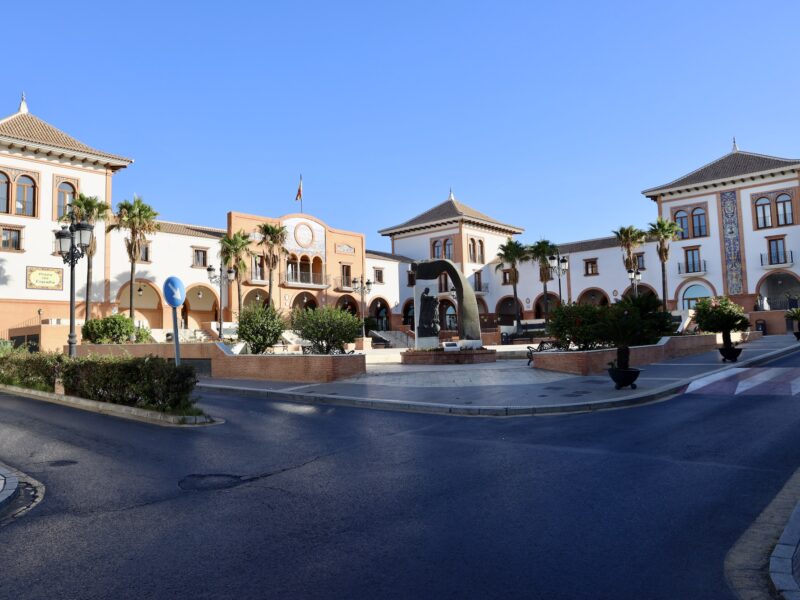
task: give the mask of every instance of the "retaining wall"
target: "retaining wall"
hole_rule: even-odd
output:
[[[664,337],[655,345],[630,347],[630,365],[634,367],[709,351],[722,345],[722,334]],[[608,363],[616,359],[617,353],[616,348],[586,351],[552,352],[534,353],[533,368],[583,375],[603,373],[608,367]],[[735,342],[759,339],[763,335],[759,332],[732,333],[732,338]]]
[[[364,354],[342,355],[234,355],[228,354],[214,342],[207,343],[181,343],[181,357],[191,364],[195,362],[205,366],[210,362],[210,375],[215,378],[302,382],[329,382],[366,373],[366,363]],[[87,344],[77,346],[77,356],[99,355],[174,358],[174,344]]]

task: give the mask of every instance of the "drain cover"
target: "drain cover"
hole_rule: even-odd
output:
[[[60,467],[69,466],[77,464],[77,461],[73,460],[56,460],[48,462],[48,465],[52,467]]]
[[[235,487],[245,482],[240,476],[225,474],[192,474],[180,480],[178,484],[181,489],[185,491],[200,491],[224,489]]]

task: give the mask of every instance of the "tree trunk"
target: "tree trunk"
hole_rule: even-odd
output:
[[[130,277],[129,290],[129,316],[132,321],[134,320],[134,291],[135,271],[136,265],[135,261],[131,261]]]
[[[241,280],[239,276],[238,271],[236,280],[237,286],[237,301],[238,307],[237,324],[239,319],[242,312],[242,299]]]
[[[543,281],[544,303],[545,315],[544,313],[545,322],[548,322],[549,318],[549,300],[547,286],[547,280]]]
[[[85,321],[91,320],[91,301],[93,256],[87,253],[87,278],[85,300]]]
[[[517,292],[517,284],[515,280],[512,286],[512,288],[514,299],[515,310],[516,320],[516,327],[518,331],[521,324],[521,317],[520,313],[518,297]]]
[[[628,346],[621,346],[617,348],[617,368],[622,369],[626,369],[630,368],[629,365],[630,350]]]
[[[722,334],[723,343],[723,347],[728,348],[734,347],[733,346],[733,345],[731,337],[731,333],[728,329],[728,331],[723,331]]]
[[[661,264],[662,286],[662,299],[663,311],[666,312],[668,311],[667,306],[667,285],[666,262],[662,260]]]
[[[272,258],[270,255],[268,266],[269,267],[268,274],[269,279],[268,284],[269,306],[275,307],[273,300],[273,265]]]

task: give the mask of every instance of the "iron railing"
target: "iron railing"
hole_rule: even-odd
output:
[[[327,276],[321,273],[303,272],[289,272],[284,274],[283,283],[298,285],[300,284],[319,285],[328,285]]]
[[[707,272],[706,264],[706,260],[698,260],[700,261],[682,262],[678,263],[678,273],[683,274],[702,273]]]
[[[793,251],[789,250],[787,251],[764,253],[760,254],[761,264],[762,266],[771,265],[776,265],[793,264]]]

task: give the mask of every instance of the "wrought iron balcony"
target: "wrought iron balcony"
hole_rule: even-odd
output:
[[[483,282],[479,284],[476,284],[473,282],[472,286],[475,293],[478,294],[484,294],[489,292],[489,282]]]
[[[334,288],[338,291],[352,292],[354,289],[354,277],[348,276],[344,277],[334,277]]]
[[[282,281],[285,286],[290,287],[321,288],[329,287],[328,276],[322,273],[302,272],[288,272],[284,274]]]
[[[760,256],[761,262],[761,266],[767,269],[771,268],[784,267],[793,265],[793,251],[789,250],[788,251],[763,253]]]
[[[678,274],[683,276],[696,275],[701,275],[707,273],[706,263],[705,259],[697,261],[679,262],[678,265]]]

